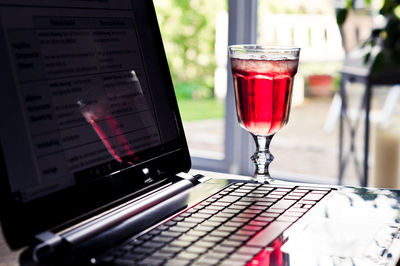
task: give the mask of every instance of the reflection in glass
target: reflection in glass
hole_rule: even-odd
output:
[[[82,114],[94,130],[114,159],[121,163],[126,163],[132,166],[134,161],[138,159],[136,153],[137,151],[160,142],[159,134],[156,125],[154,115],[148,104],[135,71],[130,71],[103,77],[103,87],[98,89],[93,89],[78,101],[79,106]]]

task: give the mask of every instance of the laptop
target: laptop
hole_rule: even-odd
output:
[[[1,140],[0,174],[1,222],[4,236],[11,250],[26,248],[20,259],[20,264],[67,265],[364,265],[395,265],[400,255],[399,210],[400,195],[398,191],[276,182],[269,184],[261,184],[227,174],[221,179],[199,174],[191,175],[191,162],[152,1],[141,0],[99,1],[14,1],[0,0],[0,52],[1,88],[0,92]]]

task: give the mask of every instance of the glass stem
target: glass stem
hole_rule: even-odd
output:
[[[271,162],[272,162],[274,158],[272,154],[270,153],[269,149],[270,143],[274,135],[274,134],[267,136],[259,136],[253,135],[256,145],[256,151],[251,158],[255,164],[256,168],[255,172],[254,177],[259,183],[269,183],[273,180],[269,173],[269,166]]]

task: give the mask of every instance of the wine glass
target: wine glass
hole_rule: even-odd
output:
[[[250,44],[244,45],[235,45],[229,46],[229,54],[234,84],[237,116],[239,124],[253,136],[256,144],[256,151],[251,158],[255,164],[256,168],[255,173],[253,178],[260,183],[268,183],[273,180],[269,173],[269,165],[272,161],[273,157],[269,150],[270,143],[275,133],[287,123],[289,116],[294,75],[297,71],[300,48],[280,46],[269,46]]]

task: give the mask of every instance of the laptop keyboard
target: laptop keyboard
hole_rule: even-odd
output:
[[[102,263],[114,265],[234,265],[245,265],[256,260],[269,245],[289,227],[306,213],[332,190],[328,188],[313,188],[297,186],[290,187],[251,183],[235,183],[191,208],[186,210],[168,221],[143,234],[132,238],[96,259],[96,263]]]

